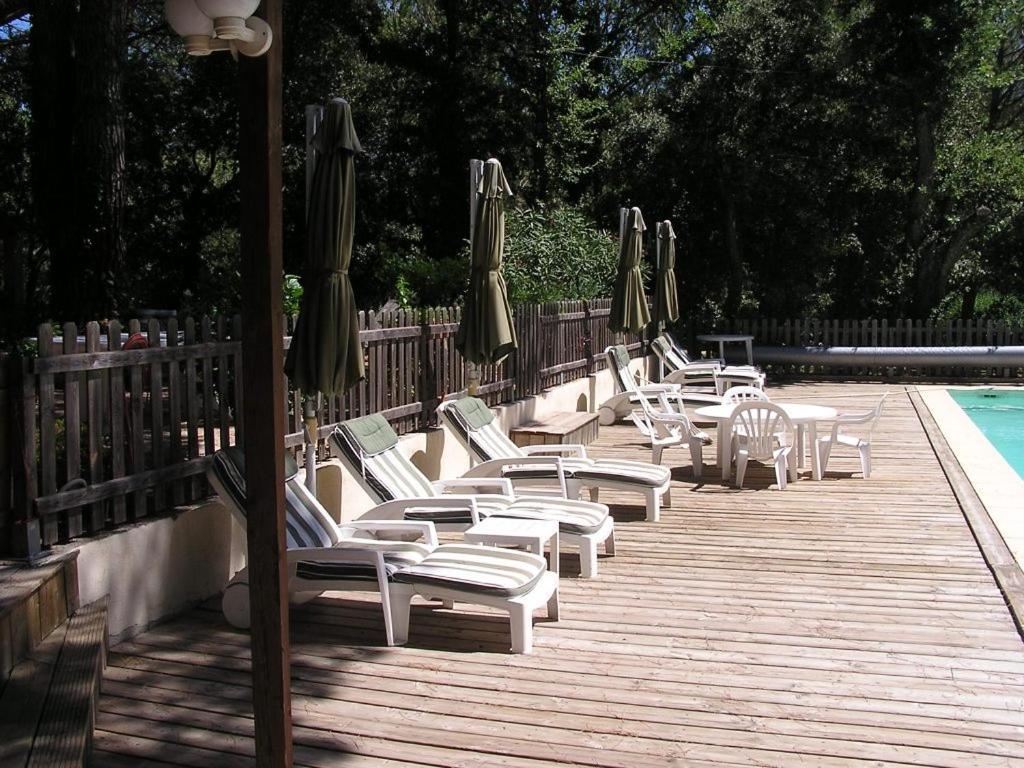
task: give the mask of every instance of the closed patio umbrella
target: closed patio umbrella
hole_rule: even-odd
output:
[[[639,332],[650,322],[650,315],[643,287],[643,278],[641,270],[643,247],[643,234],[646,228],[639,208],[633,207],[628,211],[624,236],[620,239],[620,249],[618,271],[613,293],[608,326],[614,333]]]
[[[499,161],[492,158],[483,164],[483,170],[476,189],[477,205],[471,242],[471,268],[470,281],[455,344],[467,362],[477,365],[499,363],[518,345],[505,282],[501,273],[504,245],[505,220],[504,198],[512,193]]]
[[[352,254],[355,207],[354,155],[362,150],[353,126],[350,106],[345,100],[335,98],[328,103],[323,120],[312,141],[316,156],[308,204],[306,254],[300,312],[286,360],[285,369],[293,384],[309,398],[319,393],[329,396],[341,394],[364,376],[363,355],[359,340],[357,311],[348,272]],[[316,419],[307,410],[307,436],[315,441]]]
[[[655,323],[662,324],[676,321],[679,316],[678,297],[676,279],[674,270],[676,257],[675,248],[676,237],[670,220],[666,220],[657,224],[657,232],[658,258],[653,320]]]

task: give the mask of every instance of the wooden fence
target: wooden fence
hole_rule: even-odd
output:
[[[755,318],[747,319],[722,320],[706,326],[719,333],[745,333],[753,335],[755,347],[930,347],[1011,346],[1024,344],[1024,327],[988,320],[953,320],[945,321],[902,319],[845,320],[810,318],[778,320],[774,319]],[[1018,369],[1000,367],[902,366],[866,366],[832,365],[798,366],[772,366],[774,373],[802,376],[833,376],[859,378],[899,378],[953,380],[1014,379],[1022,374]]]
[[[204,476],[207,459],[218,447],[238,442],[243,435],[240,318],[206,318],[88,325],[82,330],[69,322],[56,333],[50,324],[39,327],[36,356],[2,362],[8,397],[10,471],[0,476],[4,500],[0,505],[0,549],[23,555],[204,498],[208,492]],[[454,346],[459,318],[458,308],[359,313],[360,335],[366,358],[366,377],[344,396],[323,399],[319,414],[321,442],[344,419],[380,412],[402,433],[436,424],[435,408],[443,398],[466,388],[464,362]],[[612,338],[606,327],[609,300],[520,306],[514,314],[520,348],[501,364],[482,367],[479,394],[492,404],[513,400],[603,369],[602,351]],[[289,427],[287,446],[297,449],[303,442],[300,394],[291,392],[283,406]],[[627,340],[635,354],[642,348],[639,335]]]

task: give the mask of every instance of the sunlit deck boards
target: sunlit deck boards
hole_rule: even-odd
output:
[[[765,489],[770,470],[756,466],[744,492],[718,486],[715,470],[695,489],[685,451],[666,452],[666,463],[679,463],[672,506],[657,524],[644,523],[639,499],[617,498],[618,557],[603,560],[596,581],[562,580],[562,621],[536,624],[536,652],[531,656],[508,656],[506,621],[479,611],[415,609],[409,646],[385,648],[379,608],[374,599],[323,599],[292,614],[296,762],[305,765],[534,766],[557,762],[604,766],[713,765],[830,766],[867,765],[1024,766],[1024,645],[905,394],[893,396],[875,441],[875,475],[864,482],[852,455],[833,456],[825,482],[803,480],[784,492]],[[248,765],[252,754],[247,635],[230,630],[213,610],[198,610],[112,649],[96,736],[99,765]],[[882,387],[823,384],[775,389],[776,400],[863,393],[835,404],[873,403]],[[603,428],[594,454],[641,458],[648,454],[630,427]],[[563,558],[563,574],[575,571],[575,555]]]

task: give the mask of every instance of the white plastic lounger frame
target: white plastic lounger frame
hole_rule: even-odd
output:
[[[658,402],[659,396],[667,393],[680,395],[684,401],[691,405],[696,406],[719,404],[721,399],[715,394],[711,393],[684,391],[678,383],[646,384],[642,386],[637,383],[629,366],[629,354],[623,345],[614,345],[606,348],[605,352],[608,368],[611,373],[617,393],[603,403],[598,410],[599,424],[607,426],[629,416],[640,404],[642,400],[654,403]]]
[[[411,511],[422,516],[433,508],[440,516],[432,521],[440,530],[463,531],[488,515],[557,520],[559,524],[559,541],[561,545],[579,548],[581,578],[593,578],[598,572],[598,545],[603,544],[607,556],[615,553],[614,522],[606,505],[547,495],[539,497],[516,496],[511,480],[499,477],[465,477],[431,482],[397,447],[397,436],[382,417],[372,415],[342,423],[330,437],[333,452],[352,473],[365,491],[374,499],[383,503],[372,511],[373,516],[402,517]],[[374,429],[385,438],[380,451],[369,457],[352,432],[353,428],[364,430]],[[554,467],[558,470],[560,490],[568,488],[560,457],[537,457],[516,462],[521,466]],[[411,505],[407,499],[394,500],[399,492],[417,500]],[[455,516],[460,509],[470,511],[470,518]],[[445,493],[451,490],[466,490],[459,494]],[[483,493],[488,488],[494,489],[497,493]],[[444,522],[446,512],[450,522]]]
[[[519,654],[532,651],[532,610],[546,604],[549,618],[558,620],[558,579],[540,555],[491,547],[460,545],[439,545],[431,522],[365,519],[337,525],[305,486],[293,462],[289,461],[286,495],[288,539],[287,563],[290,601],[303,603],[326,591],[372,591],[380,594],[388,645],[404,644],[408,638],[410,606],[413,595],[442,600],[447,608],[458,602],[498,607],[510,615],[512,651]],[[207,473],[212,486],[243,528],[247,524],[244,506],[244,460],[239,449],[219,450]],[[250,623],[247,569],[242,569],[229,582],[221,602],[225,617],[233,625],[245,629]],[[417,534],[425,543],[374,538],[375,533],[402,537]],[[409,507],[423,505],[423,499],[397,501]]]
[[[787,488],[787,472],[792,480],[796,481],[796,464],[794,450],[795,428],[788,416],[781,408],[769,402],[759,401],[745,401],[735,406],[731,422],[733,454],[736,464],[736,486],[742,488],[749,459],[773,462],[777,483],[781,491]]]
[[[692,362],[685,356],[685,352],[676,349],[666,336],[662,335],[651,341],[651,348],[663,363],[666,371],[663,382],[679,384],[684,387],[695,386],[712,387],[716,393],[720,395],[731,386],[746,385],[764,387],[765,375],[751,366],[723,366],[719,360],[701,359]]]
[[[888,393],[881,397],[876,407],[867,411],[840,413],[835,420],[830,434],[819,438],[815,447],[818,453],[822,476],[824,474],[833,448],[838,445],[852,447],[858,451],[863,477],[868,479],[871,474],[871,440],[873,431],[881,415]],[[864,425],[864,437],[847,434],[844,430],[854,425]]]
[[[438,410],[442,420],[468,452],[474,465],[463,477],[503,477],[532,486],[557,484],[564,482],[570,498],[578,498],[584,489],[589,489],[591,501],[597,501],[601,489],[612,489],[643,494],[647,521],[659,520],[661,505],[671,506],[671,473],[666,469],[647,462],[588,458],[585,446],[575,444],[518,446],[510,440],[494,419],[493,415],[484,403],[474,398],[463,398],[442,403]],[[537,471],[531,470],[527,462],[543,453],[559,453],[561,470],[558,475],[542,467]],[[455,403],[468,403],[489,423],[473,426],[467,423]]]

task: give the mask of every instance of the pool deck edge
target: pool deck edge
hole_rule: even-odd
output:
[[[908,387],[907,392],[974,536],[1006,599],[1019,631],[1024,636],[1024,483],[943,387]],[[947,437],[957,436],[952,443]]]

